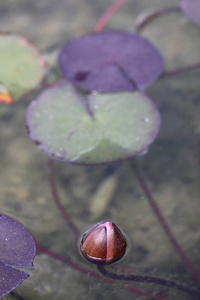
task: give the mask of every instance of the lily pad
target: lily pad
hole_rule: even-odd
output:
[[[104,94],[92,93],[89,97],[83,96],[75,91],[74,87],[69,84],[61,83],[55,87],[48,89],[29,105],[26,115],[26,121],[28,130],[31,138],[38,146],[43,151],[49,156],[62,161],[84,164],[96,164],[119,160],[138,155],[145,151],[154,140],[158,133],[160,126],[160,115],[157,109],[153,103],[146,95],[141,92],[131,92]]]
[[[180,5],[184,13],[185,13],[187,17],[197,24],[200,25],[200,0],[180,0]]]
[[[36,253],[36,249],[34,240],[30,233],[19,222],[5,215],[0,214],[0,298],[2,297],[17,287],[23,280],[29,276],[29,274],[21,270],[15,268],[26,268],[24,269],[34,268],[33,264],[33,260]]]
[[[18,35],[6,34],[0,34],[0,81],[8,90],[12,97],[14,101],[20,98],[32,89],[36,87],[40,82],[43,76],[44,72],[44,61],[41,55],[37,49],[29,41],[22,37]]]
[[[0,298],[4,296],[9,293],[21,284],[22,281],[26,279],[29,275],[25,272],[5,265],[2,265],[0,262],[0,274],[3,276],[0,276]]]
[[[24,228],[22,224],[15,220],[9,217],[4,215],[0,215],[0,262],[13,267],[20,268],[33,268],[33,260],[36,251],[34,239],[33,238],[27,229]]]
[[[10,93],[6,87],[2,84],[0,82],[0,104],[2,103],[6,104],[10,104],[14,101],[13,100],[11,96]]]
[[[58,62],[61,70],[67,80],[76,86],[88,91],[108,92],[131,91],[144,88],[156,80],[162,72],[163,68],[163,60],[159,51],[146,39],[137,34],[132,33],[120,30],[109,30],[83,36],[72,40],[66,43],[60,53]]]

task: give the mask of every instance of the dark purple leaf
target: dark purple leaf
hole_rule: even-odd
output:
[[[185,13],[187,17],[197,24],[200,25],[200,0],[180,0],[180,5],[184,13]]]
[[[76,86],[88,91],[108,92],[129,91],[137,89],[141,89],[147,86],[156,80],[160,75],[163,69],[163,60],[158,50],[146,39],[137,34],[133,34],[125,31],[117,30],[111,30],[97,33],[93,33],[67,42],[61,51],[59,57],[59,65],[63,74],[66,78],[69,81]]]
[[[0,215],[0,262],[6,265],[18,268],[33,268],[33,260],[36,252],[34,239],[33,238],[27,229],[24,228],[20,223],[16,221],[11,218],[4,215]]]
[[[17,269],[11,268],[13,267],[6,266],[0,263],[0,298],[7,294],[17,287],[18,287],[21,282],[29,276],[28,274],[23,271]]]
[[[36,253],[36,249],[34,240],[28,230],[24,228],[22,224],[15,220],[5,215],[0,214],[0,297],[5,295],[17,287],[24,279],[28,277],[28,274],[20,270],[14,268],[33,268],[33,260]]]

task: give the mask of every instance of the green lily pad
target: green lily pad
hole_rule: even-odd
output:
[[[0,34],[0,81],[9,91],[14,101],[17,100],[39,84],[43,76],[44,72],[44,61],[41,55],[37,49],[24,38],[20,36],[16,35],[8,34]]]
[[[0,104],[2,103],[7,104],[11,104],[13,100],[11,96],[9,91],[8,90],[4,85],[0,83]]]
[[[76,92],[72,85],[61,83],[55,87],[50,88],[40,95],[36,100],[32,101],[27,110],[26,117],[27,127],[31,138],[38,146],[43,151],[49,156],[62,161],[84,164],[96,164],[125,159],[143,153],[154,140],[158,133],[160,126],[160,115],[158,110],[149,98],[141,92],[127,92],[107,94],[92,94],[88,97],[82,95]]]

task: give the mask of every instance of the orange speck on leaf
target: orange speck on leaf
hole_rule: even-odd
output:
[[[7,104],[8,105],[12,103],[12,98],[9,93],[5,93],[7,92],[3,93],[0,93],[0,104]]]

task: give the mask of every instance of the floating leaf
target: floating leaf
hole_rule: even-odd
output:
[[[144,88],[156,80],[160,75],[163,69],[163,60],[159,52],[149,41],[138,34],[134,34],[120,30],[111,30],[91,34],[77,38],[66,43],[59,55],[59,65],[63,74],[67,80],[76,86],[88,91],[108,92],[129,91]]]
[[[3,266],[0,262],[0,298],[4,296],[9,293],[20,285],[24,279],[26,279],[29,275],[23,271],[4,265]]]
[[[180,0],[180,5],[184,13],[185,13],[187,17],[197,24],[200,25],[200,0]]]
[[[0,82],[7,88],[9,92],[12,96],[14,100],[18,99],[38,85],[42,78],[44,73],[44,61],[41,55],[37,49],[24,38],[20,36],[16,35],[8,34],[0,34]]]
[[[2,297],[17,287],[23,280],[29,276],[26,272],[16,269],[17,268],[33,268],[33,260],[35,256],[36,250],[35,243],[33,238],[29,232],[20,223],[13,219],[5,215],[0,214],[0,297]]]
[[[157,109],[149,98],[140,92],[131,92],[104,94],[93,94],[88,97],[84,97],[77,93],[71,85],[63,83],[53,88],[48,89],[29,105],[26,116],[27,127],[31,138],[38,146],[43,151],[48,155],[56,159],[68,162],[87,164],[95,164],[124,159],[142,153],[154,140],[159,130],[160,124],[160,116]]]
[[[11,96],[8,90],[4,85],[0,83],[0,104],[2,103],[7,104],[11,104],[12,102],[13,101]]]
[[[0,215],[0,262],[13,267],[22,268],[33,268],[33,259],[35,255],[35,243],[33,238],[27,229],[24,228],[20,223],[16,221],[11,218],[4,215]]]

